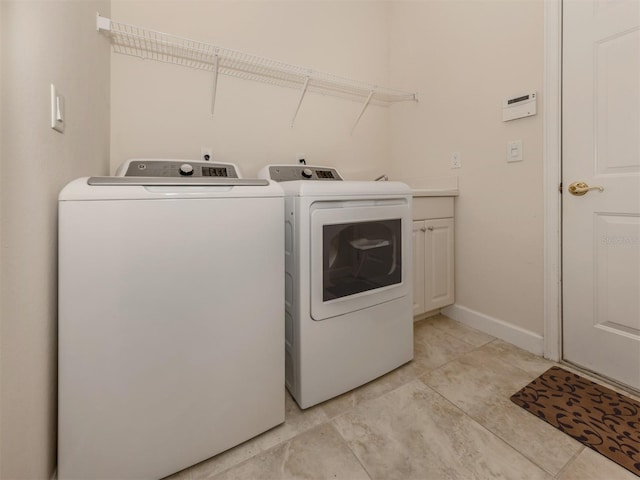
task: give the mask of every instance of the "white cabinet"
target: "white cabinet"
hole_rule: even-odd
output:
[[[414,287],[413,314],[415,316],[441,308],[454,303],[454,244],[453,197],[414,197],[413,243],[414,271],[413,275]]]

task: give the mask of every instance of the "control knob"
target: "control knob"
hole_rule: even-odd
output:
[[[306,168],[302,170],[302,176],[306,178],[310,178],[313,176],[313,172],[311,169],[307,168]]]
[[[189,164],[183,164],[179,167],[179,171],[180,175],[187,176],[193,175],[193,167]]]

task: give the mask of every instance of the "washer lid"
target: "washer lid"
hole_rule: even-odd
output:
[[[118,177],[105,176],[101,177],[88,177],[87,184],[95,186],[120,186],[124,185],[143,186],[186,186],[190,185],[201,186],[265,186],[269,185],[269,181],[264,179],[244,179],[219,177],[221,178],[201,177],[139,177],[135,176],[131,177]]]
[[[276,182],[257,179],[227,179],[221,182],[222,179],[176,178],[97,177],[83,177],[72,181],[63,188],[59,196],[59,201],[110,200],[140,200],[163,199],[210,198],[248,198],[283,197],[283,191]]]

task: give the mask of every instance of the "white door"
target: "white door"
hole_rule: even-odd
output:
[[[563,322],[563,355],[566,360],[640,390],[640,62],[640,0],[564,0],[563,5]],[[591,187],[603,187],[602,191],[594,189],[581,196],[572,195],[568,189],[572,182],[582,182]]]

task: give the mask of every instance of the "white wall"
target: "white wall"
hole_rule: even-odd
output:
[[[210,115],[212,73],[114,54],[112,58],[111,163],[112,171],[127,158],[147,157],[199,158],[202,146],[212,146],[214,159],[238,163],[246,176],[252,176],[267,163],[295,162],[297,152],[304,153],[308,162],[336,166],[350,179],[371,178],[385,172],[389,153],[389,108],[370,106],[351,137],[351,127],[361,108],[361,103],[333,97],[309,94],[305,97],[293,129],[289,125],[299,97],[299,91],[223,76],[219,77],[215,116]],[[388,2],[319,1],[178,1],[146,2],[113,0],[112,19],[212,44],[385,86],[388,82]]]
[[[107,42],[95,32],[95,11],[109,14],[109,1],[4,1],[0,2],[2,81],[0,88],[1,115],[0,160],[0,209],[1,255],[0,280],[2,287],[0,298],[0,477],[4,479],[25,478],[51,479],[56,464],[57,246],[57,195],[66,182],[78,176],[107,174],[109,167],[109,50]],[[62,135],[49,128],[50,83],[55,83],[66,98],[67,129]]]
[[[542,92],[539,96],[537,116],[505,123],[501,122],[501,105],[504,98],[512,94],[533,91],[541,92],[543,79],[543,0],[487,1],[483,0],[392,2],[390,36],[391,82],[398,88],[416,88],[420,93],[419,109],[403,104],[394,107],[391,116],[393,175],[419,184],[424,178],[459,175],[460,195],[456,201],[456,305],[471,313],[527,330],[539,338],[543,331],[543,265]],[[506,141],[523,139],[524,162],[506,163]],[[450,154],[455,151],[462,153],[462,169],[450,169]]]

